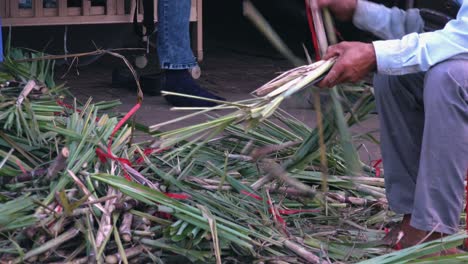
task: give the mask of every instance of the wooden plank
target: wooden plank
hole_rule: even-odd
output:
[[[196,42],[197,42],[196,46],[197,58],[199,62],[203,60],[204,55],[203,50],[203,15],[202,4],[202,0],[196,0],[197,2],[197,17],[196,21],[197,29]]]
[[[5,16],[3,17],[7,18],[5,17],[10,17],[10,0],[6,0],[5,3]]]
[[[68,7],[67,0],[58,0],[58,13],[60,17],[64,17],[67,16],[68,12]]]
[[[117,3],[116,0],[107,0],[106,3],[106,14],[109,15],[113,15],[117,14],[117,5],[116,7]]]
[[[82,14],[82,8],[80,7],[68,7],[67,10],[67,16],[81,16]]]
[[[89,15],[87,16],[104,15],[105,15],[105,7],[103,6],[91,6]],[[68,10],[68,16],[82,16],[82,8],[78,7],[69,7]]]
[[[10,0],[10,17],[15,17],[13,18],[19,17],[19,0]]]
[[[139,1],[141,2],[137,2],[140,4],[138,6],[139,10],[138,14],[142,14],[143,12],[143,1]]]
[[[33,10],[29,8],[30,9],[19,9],[18,11],[18,15],[15,17],[33,17],[34,15]]]
[[[156,23],[158,20],[158,7],[157,2],[156,0],[155,6],[154,17]]]
[[[49,17],[54,16],[52,17],[58,16],[58,8],[45,8],[43,9],[44,17]]]
[[[158,1],[156,0],[154,6],[154,12],[153,10],[154,14],[154,21],[157,22],[158,20]]]
[[[103,24],[126,23],[130,23],[133,21],[133,17],[129,15],[125,15],[121,16],[117,15],[115,16],[99,15],[94,16],[67,16],[41,17],[37,18],[31,17],[9,18],[2,19],[3,26],[34,26],[57,25],[64,25],[87,24]],[[142,19],[142,17],[139,18]]]
[[[136,7],[135,1],[131,1],[130,8],[130,14],[133,16],[135,9],[135,5]]]
[[[0,18],[2,18],[6,17],[6,4],[7,0],[3,1],[0,1]]]
[[[43,0],[34,0],[33,4],[34,14],[35,17],[42,17],[43,15]]]
[[[196,18],[197,30],[197,57],[198,61],[202,61],[204,57],[203,42],[203,17],[202,4],[202,0],[197,0],[197,14]]]
[[[196,0],[192,0],[191,3],[190,20],[192,22],[198,21],[197,20],[198,14],[198,10],[199,6],[198,5],[198,1]]]
[[[1,1],[0,7],[4,7],[3,16],[3,26],[27,26],[50,25],[94,24],[130,23],[133,21],[133,10],[135,6],[134,1],[131,1],[132,12],[127,15],[103,15],[112,10],[112,6],[114,3],[115,13],[120,14],[125,13],[125,0],[105,0],[111,4],[111,9],[106,9],[103,7],[91,7],[91,2],[88,0],[84,0],[82,7],[68,8],[67,4],[67,0],[57,0],[58,4],[58,8],[42,8],[42,17],[33,17],[36,13],[40,14],[40,10],[27,10],[20,10],[11,6],[18,6],[19,0],[11,0]],[[199,61],[203,59],[203,35],[202,0],[192,0],[191,17],[191,21],[197,22],[194,34],[194,47]],[[11,12],[15,12],[17,17],[9,18],[7,14]],[[33,0],[36,8],[37,4],[38,0]],[[154,10],[157,15],[157,3]],[[140,13],[139,20],[143,19]],[[21,13],[21,16],[17,16]]]
[[[124,15],[125,13],[125,0],[117,0],[117,15]]]
[[[91,6],[89,15],[91,16],[96,15],[105,15],[105,13],[106,11],[104,6]]]
[[[89,16],[91,12],[91,1],[89,0],[82,0],[82,16]]]

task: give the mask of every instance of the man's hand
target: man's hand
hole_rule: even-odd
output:
[[[348,21],[352,20],[357,4],[357,0],[316,0],[317,6],[312,8],[323,8],[328,7],[333,14],[334,14],[336,18],[342,21]]]
[[[372,44],[359,42],[342,42],[329,48],[323,59],[329,59],[337,56],[337,60],[335,64],[324,79],[317,85],[322,88],[327,87],[332,87],[338,84],[346,82],[356,82],[362,79],[370,72],[376,69],[376,57],[374,48]]]

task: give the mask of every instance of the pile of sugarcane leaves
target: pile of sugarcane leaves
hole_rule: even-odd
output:
[[[39,53],[10,49],[0,71],[0,263],[187,263],[356,263],[402,263],[411,261],[438,262],[442,259],[419,259],[422,256],[461,244],[466,236],[462,233],[395,252],[382,241],[387,224],[398,221],[398,217],[388,211],[382,178],[375,177],[375,170],[358,159],[348,127],[366,118],[374,107],[371,89],[365,85],[344,87],[326,92],[329,97],[323,107],[323,126],[321,130],[309,127],[277,107],[286,97],[311,86],[307,85],[333,65],[333,61],[315,63],[288,71],[255,92],[253,99],[231,103],[226,102],[212,109],[204,109],[170,122],[182,121],[197,114],[207,114],[208,122],[171,131],[159,132],[167,122],[143,129],[155,137],[155,141],[130,144],[134,127],[130,121],[113,134],[121,117],[111,111],[119,102],[79,103],[64,88],[54,84],[54,62],[49,60],[23,61],[17,60],[44,56]],[[320,138],[326,145],[326,160],[320,159]],[[451,256],[444,260],[459,261],[467,260],[464,256]],[[220,109],[231,111],[228,115],[216,116]]]

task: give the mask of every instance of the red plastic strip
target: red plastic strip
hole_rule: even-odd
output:
[[[178,200],[187,200],[191,199],[191,196],[187,194],[179,193],[164,193],[167,197]]]
[[[248,192],[244,190],[242,190],[241,193],[242,194],[246,195],[257,200],[261,201],[263,200],[262,197],[259,196],[255,194]]]
[[[137,103],[118,123],[114,128],[109,139],[107,148],[107,152],[105,152],[99,148],[96,149],[96,153],[98,157],[101,162],[106,162],[108,158],[109,159],[116,161],[122,165],[125,164],[131,167],[132,167],[132,163],[127,159],[117,157],[112,154],[112,150],[111,149],[113,140],[115,135],[118,131],[128,120],[131,117],[136,113],[141,106],[141,103]],[[128,174],[123,165],[122,167],[125,178],[129,181],[131,181],[131,177]]]
[[[56,102],[58,105],[63,107],[64,108],[74,110],[79,113],[83,112],[82,111],[81,109],[75,109],[72,105],[64,103],[62,100],[56,100]],[[53,114],[57,115],[61,115],[63,113],[56,112]],[[98,117],[96,117],[95,121],[97,122],[101,119]]]
[[[275,220],[282,225],[282,226],[285,231],[286,226],[286,222],[282,216],[281,217],[282,212],[285,212],[287,214],[292,214],[291,211],[293,210],[279,210],[275,208],[271,201],[268,201],[268,204],[270,207],[268,211],[272,214]],[[260,201],[264,200],[263,199],[263,198],[257,195],[244,190],[243,189],[240,193]],[[293,213],[298,213],[296,209]]]
[[[172,217],[172,215],[168,213],[164,212],[158,212],[155,214],[164,219],[166,219],[170,220]]]
[[[309,5],[308,0],[305,0],[306,10],[307,17],[309,29],[311,33],[312,42],[315,50],[315,56],[317,61],[321,59],[320,53],[318,40],[314,25],[313,16],[312,18],[311,10]]]
[[[28,172],[26,170],[21,164],[19,160],[16,160],[16,163],[22,172],[23,174],[27,174]]]
[[[318,213],[322,211],[319,209],[278,209],[278,212],[283,215],[292,215],[302,213]]]
[[[275,220],[276,221],[281,224],[282,227],[285,232],[286,223],[285,221],[281,216],[281,215],[270,200],[268,201],[269,207],[270,205],[269,211],[273,216]]]
[[[466,197],[465,204],[466,202],[465,209],[465,214],[466,212],[465,219],[466,231],[468,234],[468,170],[467,173],[466,183],[467,181],[466,189]],[[465,248],[468,248],[468,239],[465,239]]]
[[[55,212],[60,213],[64,210],[63,209],[62,206],[58,205],[54,210]]]
[[[68,109],[74,110],[74,107],[72,105],[64,103],[62,100],[58,100],[56,101],[58,105]],[[77,112],[80,113],[81,113],[81,110],[80,109],[76,109]]]
[[[380,164],[382,164],[383,160],[381,159],[377,160],[375,160],[371,162],[371,166],[375,169],[375,173],[376,177],[381,177],[381,171]]]
[[[118,123],[114,129],[110,137],[108,145],[108,153],[111,153],[112,140],[117,132],[128,120],[131,117],[138,111],[141,106],[141,103],[137,103]]]
[[[139,157],[135,162],[138,164],[140,164],[144,162],[144,157],[146,157],[154,153],[161,153],[165,151],[169,150],[169,148],[164,148],[160,149],[156,148],[148,148],[143,151],[144,156]]]
[[[278,222],[279,223],[281,224],[283,229],[285,230],[286,226],[286,223],[284,219],[281,215],[278,210],[275,209],[273,205],[270,206],[274,209],[272,210],[276,210],[276,213],[273,214],[275,218]]]
[[[403,249],[400,242],[398,242],[398,244],[397,242],[393,248],[395,250],[399,250]],[[384,228],[385,234],[387,234],[391,231],[390,230],[389,228]]]

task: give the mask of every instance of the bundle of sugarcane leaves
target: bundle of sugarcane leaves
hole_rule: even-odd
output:
[[[133,129],[129,126],[114,130],[120,120],[100,111],[112,108],[118,102],[86,103],[80,106],[74,99],[66,105],[65,90],[53,84],[53,62],[17,62],[20,57],[42,56],[22,53],[16,57],[7,55],[1,75],[0,132],[0,260],[6,263],[34,262],[41,263],[187,263],[321,263],[342,262],[399,263],[411,261],[444,248],[459,245],[466,236],[458,233],[441,241],[422,244],[399,252],[393,252],[380,241],[384,234],[383,227],[396,217],[387,211],[382,179],[374,177],[374,171],[358,160],[347,127],[365,118],[374,105],[368,86],[342,88],[352,94],[356,101],[345,116],[341,107],[346,95],[332,90],[332,107],[325,109],[323,135],[278,108],[279,104],[296,90],[304,89],[320,75],[314,69],[325,71],[321,66],[330,67],[333,62],[322,62],[292,70],[267,85],[268,93],[247,101],[223,104],[213,109],[202,109],[197,115],[218,109],[235,109],[234,113],[219,117],[212,115],[207,123],[162,133],[154,132],[163,123],[149,129],[158,137],[155,141],[129,145]],[[320,135],[326,140],[329,177],[325,180],[318,168],[320,161],[318,148]],[[330,190],[320,192],[319,187],[326,184]],[[449,259],[463,262],[463,255]]]
[[[207,109],[150,127],[157,138],[152,147],[156,149],[154,153],[144,158],[145,164],[136,171],[137,178],[161,178],[163,185],[155,188],[163,192],[188,194],[176,201],[151,191],[154,187],[145,188],[129,185],[107,175],[96,175],[96,179],[106,182],[138,201],[159,203],[157,211],[169,214],[177,220],[164,230],[159,242],[172,243],[186,249],[196,249],[200,252],[212,252],[216,261],[226,260],[245,262],[300,263],[357,262],[390,252],[389,241],[383,241],[385,224],[398,219],[388,209],[385,198],[383,178],[375,178],[375,171],[361,162],[352,143],[352,136],[347,128],[367,118],[369,113],[374,107],[371,89],[364,85],[343,87],[325,92],[330,95],[330,102],[324,109],[323,135],[317,128],[312,129],[279,108],[280,103],[295,93],[308,88],[333,65],[334,59],[299,67],[281,75],[254,92],[256,98],[237,102],[219,102],[219,106]],[[413,260],[447,246],[460,245],[466,235],[460,234],[442,243],[426,244],[386,257],[380,257],[376,263],[398,263]],[[210,115],[208,122],[165,132],[155,131],[166,125],[195,116],[219,110],[235,110],[223,116]],[[331,174],[325,179],[318,169],[321,164],[319,146],[320,137],[324,138],[327,148],[327,171]],[[210,243],[206,245],[200,235],[207,236]],[[342,104],[346,102],[348,113],[344,114]],[[319,191],[323,185],[329,186],[326,192]],[[347,96],[354,98],[353,103],[346,101]],[[145,244],[151,245],[150,240],[141,240]],[[174,93],[162,92],[167,95],[179,95]]]

